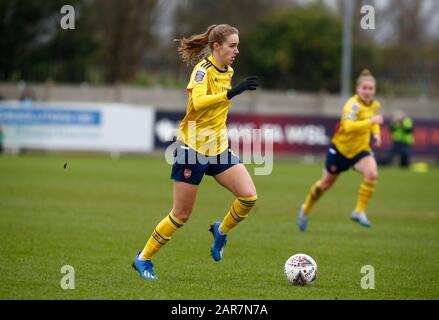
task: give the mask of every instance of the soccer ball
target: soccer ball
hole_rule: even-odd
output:
[[[285,262],[284,271],[286,278],[291,284],[299,286],[303,286],[308,285],[314,282],[317,276],[317,265],[314,259],[308,255],[300,253],[292,256]]]

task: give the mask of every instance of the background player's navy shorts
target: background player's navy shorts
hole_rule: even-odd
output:
[[[171,179],[177,181],[184,182],[195,185],[199,185],[204,175],[214,176],[223,172],[235,165],[241,163],[240,159],[229,148],[219,155],[209,157],[199,153],[185,145],[182,144],[177,146],[177,148],[174,153],[174,163],[172,169]]]
[[[364,151],[361,152],[352,158],[351,159],[347,158],[340,153],[336,146],[332,144],[329,149],[327,154],[325,166],[327,171],[332,174],[338,174],[342,172],[347,170],[352,167],[363,158],[369,156],[373,156],[373,153]]]

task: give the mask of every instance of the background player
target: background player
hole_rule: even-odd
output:
[[[372,226],[366,215],[366,207],[374,192],[378,174],[377,164],[370,146],[371,132],[374,139],[375,146],[381,146],[380,126],[383,122],[383,117],[379,115],[380,103],[375,99],[376,87],[376,80],[369,70],[363,70],[357,81],[356,94],[346,102],[339,127],[332,140],[332,144],[329,149],[322,177],[313,185],[309,191],[304,204],[299,208],[298,221],[298,226],[301,231],[306,230],[311,210],[320,197],[335,183],[340,173],[352,168],[363,176],[364,180],[360,187],[356,206],[351,218],[365,227]]]
[[[187,89],[189,96],[186,114],[180,125],[178,140],[179,144],[176,149],[171,178],[174,179],[173,205],[172,210],[156,227],[145,247],[134,259],[133,266],[145,280],[156,279],[151,259],[171,238],[174,233],[187,222],[191,214],[200,182],[205,174],[214,177],[218,183],[232,192],[236,198],[222,222],[217,222],[211,225],[210,230],[214,237],[214,243],[211,249],[212,258],[216,261],[220,261],[229,231],[248,216],[257,199],[256,189],[251,177],[245,167],[229,148],[226,121],[231,99],[247,90],[255,90],[258,85],[256,77],[248,78],[235,87],[231,88],[231,80],[234,72],[231,66],[238,54],[239,33],[236,28],[224,24],[210,26],[205,33],[178,40],[180,44],[179,53],[187,64],[199,62],[193,70]]]

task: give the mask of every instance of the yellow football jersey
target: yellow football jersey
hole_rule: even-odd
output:
[[[371,123],[371,118],[376,115],[377,115],[380,109],[380,103],[376,100],[374,100],[367,106],[356,94],[347,101],[344,107],[339,128],[333,138],[332,141],[340,152],[347,158],[352,158],[362,151],[371,152],[370,141],[371,133],[379,135],[381,130],[379,125]]]
[[[191,148],[204,155],[213,156],[217,155],[225,151],[228,147],[228,136],[226,124],[227,116],[230,106],[230,101],[227,97],[227,92],[231,87],[231,81],[234,71],[229,65],[224,69],[219,69],[212,55],[207,58],[199,62],[194,68],[187,89],[189,95],[189,99],[185,116],[181,123],[177,140],[182,141]]]

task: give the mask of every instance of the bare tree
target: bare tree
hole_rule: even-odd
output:
[[[390,10],[394,12],[395,20],[394,20],[397,31],[398,43],[417,44],[422,41],[422,38],[424,34],[425,23],[422,22],[423,18],[421,14],[422,6],[424,1],[418,0],[391,0],[389,11]]]
[[[264,0],[220,0],[193,0],[189,1],[180,1],[176,16],[176,22],[179,27],[176,33],[180,36],[204,31],[209,25],[223,23],[227,23],[235,26],[243,33],[252,28],[257,24],[259,20],[276,7],[285,6],[294,6],[298,4],[298,0],[274,0],[270,1]]]
[[[384,18],[389,20],[392,25],[396,42],[400,44],[408,44],[413,45],[428,42],[430,36],[428,31],[430,23],[436,17],[439,15],[439,2],[436,0],[432,1],[428,0],[389,0],[389,2],[384,14],[386,14]]]
[[[158,0],[96,0],[95,4],[96,20],[98,27],[98,37],[101,47],[106,81],[113,83],[117,81],[126,81],[132,79],[136,72],[141,67],[145,50],[153,45],[154,41],[154,36],[151,32],[154,16],[154,9]]]

